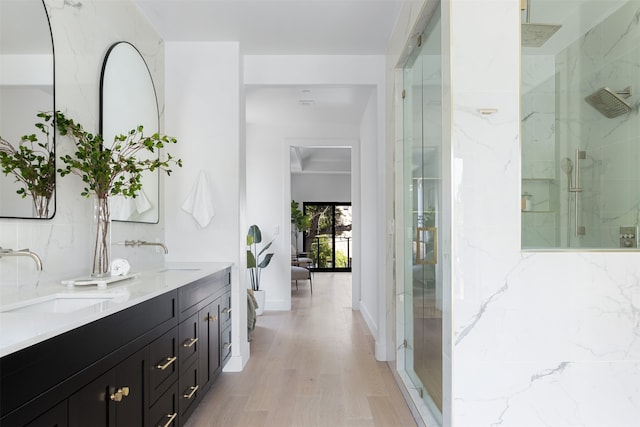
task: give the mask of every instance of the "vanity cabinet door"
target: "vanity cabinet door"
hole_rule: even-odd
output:
[[[114,368],[95,379],[71,396],[68,401],[69,421],[69,427],[107,427],[140,426],[144,425],[145,413],[144,388],[144,376],[146,360],[144,351],[139,351],[126,359]]]
[[[116,424],[118,427],[129,426],[142,426],[146,417],[145,380],[145,374],[148,363],[146,356],[146,351],[144,348],[128,358],[116,368],[116,383],[110,396],[109,402],[115,407]]]
[[[219,327],[220,323],[219,310],[219,300],[214,300],[199,312],[200,324],[200,335],[203,342],[200,348],[199,361],[200,368],[199,379],[199,383],[206,389],[211,385],[211,381],[216,377],[219,372],[220,364],[219,337]]]
[[[110,404],[109,397],[114,390],[113,386],[116,382],[115,370],[111,370],[91,382],[74,394],[69,399],[69,426],[113,427],[115,426],[115,406]]]

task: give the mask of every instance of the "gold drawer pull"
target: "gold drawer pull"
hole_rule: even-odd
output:
[[[174,414],[167,414],[166,416],[168,419],[167,423],[163,425],[159,425],[158,427],[170,427],[174,420],[177,416],[177,412],[172,413]]]
[[[231,348],[232,344],[233,343],[226,343],[223,345],[223,349],[227,350],[227,349]]]
[[[187,399],[191,399],[195,394],[199,387],[198,385],[194,386],[191,386],[190,389],[190,393],[187,393],[183,394],[183,397]]]
[[[231,313],[232,309],[233,308],[227,307],[223,309],[222,312],[222,313],[226,314]]]
[[[204,319],[207,321],[215,321],[213,322],[217,321],[217,316],[208,316]]]
[[[164,364],[160,364],[156,365],[156,368],[161,370],[165,370],[167,368],[173,363],[177,360],[177,357],[173,356],[175,357],[170,357],[166,358],[166,363],[163,365]]]
[[[129,394],[129,387],[124,387],[120,388],[114,393],[110,395],[110,400],[117,402],[119,402],[124,398],[122,397],[127,397]]]
[[[188,348],[192,347],[198,340],[197,336],[196,338],[191,338],[183,343],[183,347]]]

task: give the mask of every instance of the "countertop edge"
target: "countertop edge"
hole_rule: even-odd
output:
[[[2,306],[0,306],[0,357],[4,357],[21,350],[141,303],[233,266],[232,262],[212,262],[210,263],[171,263],[164,266],[140,272],[137,277],[110,284],[105,288],[99,288],[95,285],[70,287],[60,284],[52,284],[3,296]],[[66,313],[20,313],[2,312],[4,308],[27,303],[31,300],[46,298],[52,295],[65,294],[75,295],[80,294],[87,295],[107,292],[119,294],[116,302],[101,303],[99,307],[94,307]]]

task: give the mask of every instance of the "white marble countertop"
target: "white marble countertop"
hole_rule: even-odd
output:
[[[57,282],[41,284],[38,287],[3,293],[0,297],[0,358],[7,355],[130,307],[232,266],[231,263],[173,263],[156,269],[141,272],[135,277],[109,284],[101,289],[95,285],[70,287]],[[100,302],[86,307],[65,312],[56,312],[45,309],[23,309],[27,305],[57,297],[72,298],[77,301],[85,298]]]

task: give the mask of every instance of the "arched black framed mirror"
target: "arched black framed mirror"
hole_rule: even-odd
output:
[[[143,126],[145,135],[150,135],[159,131],[159,112],[156,92],[152,77],[145,61],[140,52],[130,42],[118,42],[110,47],[105,57],[101,76],[100,99],[100,132],[106,144],[112,144],[116,135],[125,134],[141,125]],[[159,172],[143,171],[141,192],[135,198],[113,197],[111,210],[112,220],[151,223],[157,223],[159,219]]]
[[[48,136],[34,125],[44,121],[36,115],[41,112],[50,112],[55,109],[54,82],[54,50],[52,34],[47,10],[42,0],[0,0],[0,153],[0,207],[0,217],[50,219],[55,215],[55,132],[48,128]],[[38,141],[24,140],[23,136],[33,135]]]

